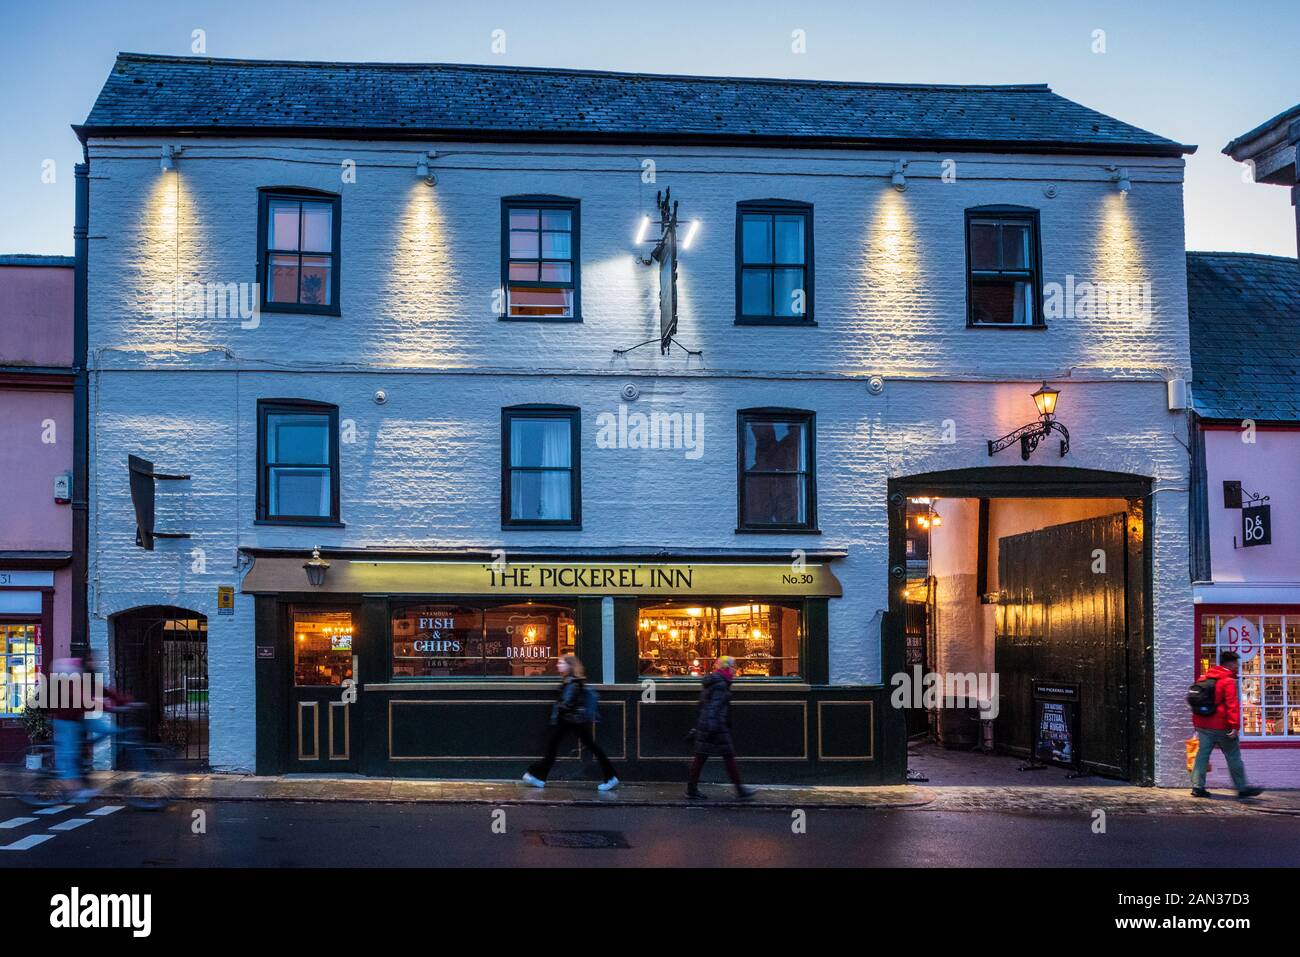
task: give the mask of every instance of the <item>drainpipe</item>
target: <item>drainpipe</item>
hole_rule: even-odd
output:
[[[82,658],[89,649],[87,580],[89,535],[88,506],[88,383],[87,366],[88,344],[88,274],[89,163],[83,162],[75,165],[74,276],[74,336],[73,345],[74,387],[74,464],[73,468],[72,535],[71,655]]]
[[[1296,181],[1291,190],[1291,198],[1292,204],[1295,209],[1297,248],[1297,256],[1300,257],[1300,119],[1291,124],[1288,137],[1295,150],[1293,165]]]

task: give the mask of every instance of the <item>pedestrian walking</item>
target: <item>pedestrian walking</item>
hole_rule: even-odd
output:
[[[551,710],[550,723],[542,759],[530,766],[521,779],[533,787],[544,788],[550,771],[556,759],[560,745],[569,733],[574,733],[583,746],[590,750],[600,765],[605,780],[597,787],[601,791],[609,791],[617,787],[620,782],[608,757],[595,740],[594,725],[598,718],[596,692],[586,687],[586,672],[581,662],[574,654],[566,654],[556,664],[562,680],[557,699]]]
[[[1238,796],[1244,798],[1262,794],[1262,788],[1249,785],[1241,754],[1239,738],[1240,713],[1237,679],[1239,656],[1229,650],[1221,655],[1219,664],[1212,666],[1189,688],[1188,701],[1191,706],[1198,747],[1191,773],[1192,794],[1197,797],[1209,797],[1211,793],[1204,787],[1211,752],[1216,746],[1222,751]]]
[[[699,777],[706,761],[710,755],[721,756],[737,797],[741,799],[750,799],[756,794],[755,790],[744,785],[741,780],[732,742],[730,714],[730,687],[736,673],[734,657],[722,656],[716,660],[714,670],[704,678],[693,735],[695,755],[689,772],[686,795],[689,799],[702,800],[707,798],[698,788]]]

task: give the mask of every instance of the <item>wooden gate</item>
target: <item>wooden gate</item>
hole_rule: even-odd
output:
[[[1054,526],[999,539],[998,576],[1000,591],[996,616],[996,664],[1000,685],[1000,711],[995,723],[995,738],[1000,748],[1028,756],[1032,738],[1031,684],[1035,679],[1079,684],[1081,699],[1080,747],[1083,766],[1094,773],[1125,778],[1130,776],[1130,703],[1126,611],[1127,544],[1125,514],[1117,514]]]

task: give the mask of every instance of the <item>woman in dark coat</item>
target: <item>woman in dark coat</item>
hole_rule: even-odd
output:
[[[604,781],[597,788],[604,792],[618,787],[619,782],[611,762],[594,738],[594,721],[588,713],[585,670],[581,662],[575,655],[569,654],[562,657],[557,663],[557,669],[563,678],[557,699],[551,710],[550,725],[546,740],[544,757],[529,767],[522,779],[525,783],[538,788],[544,788],[548,774],[557,756],[560,744],[571,731],[579,740],[597,759],[604,775]]]
[[[730,687],[735,675],[735,660],[730,656],[722,656],[716,660],[714,671],[704,678],[694,733],[695,755],[689,774],[686,794],[688,798],[702,800],[707,798],[698,788],[699,776],[708,757],[714,755],[722,757],[729,777],[735,788],[737,797],[743,799],[752,798],[756,792],[742,784],[733,748],[730,718]]]

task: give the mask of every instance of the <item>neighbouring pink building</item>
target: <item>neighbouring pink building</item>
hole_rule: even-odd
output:
[[[74,461],[74,261],[71,257],[11,255],[0,257],[0,476],[0,661],[0,761],[13,759],[28,743],[21,713],[38,672],[48,672],[52,659],[69,654],[71,635],[73,526],[71,502]]]
[[[1188,253],[1189,306],[1195,416],[1191,514],[1192,569],[1195,609],[1193,660],[1186,663],[1189,682],[1228,649],[1241,655],[1242,743],[1251,782],[1268,787],[1300,787],[1300,341],[1300,263],[1295,259],[1249,253]],[[1213,757],[1209,786],[1229,786],[1223,760]]]

